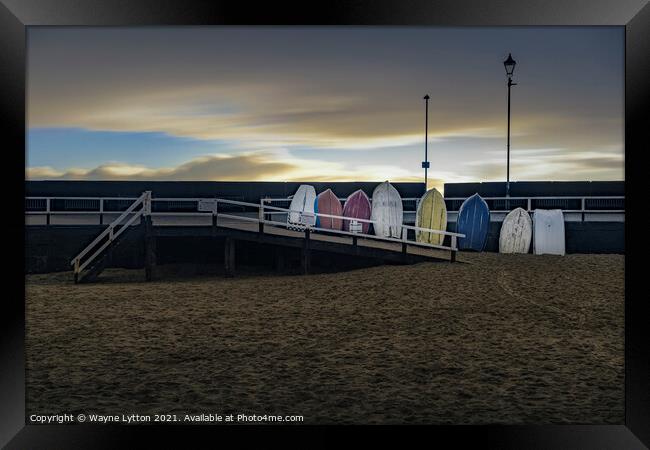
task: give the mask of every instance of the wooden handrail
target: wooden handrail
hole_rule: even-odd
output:
[[[325,229],[306,224],[304,227],[315,231],[324,231],[336,234],[367,237],[373,239],[397,242],[407,242],[413,245],[425,247],[430,247],[456,251],[455,245],[449,247],[426,243],[415,241],[404,241],[404,229],[412,229],[417,231],[428,232],[445,236],[449,235],[452,239],[452,244],[455,244],[457,238],[466,236],[463,234],[455,233],[441,230],[437,230],[419,227],[415,227],[401,224],[400,238],[396,238],[371,235],[363,233],[355,233],[339,230]],[[216,199],[217,203],[222,203],[261,208],[262,212],[257,218],[238,216],[227,214],[219,214],[224,217],[248,221],[276,225],[285,226],[288,224],[282,222],[262,220],[258,217],[263,217],[264,210],[267,209],[289,213],[301,213],[301,211],[265,205],[264,202],[254,203],[228,200]],[[312,213],[316,216],[345,220],[354,220],[365,223],[379,223],[375,220],[360,219],[321,213]]]
[[[145,191],[141,196],[136,199],[133,203],[101,233],[73,259],[70,264],[74,267],[75,273],[80,273],[91,262],[121,234],[137,219],[150,212],[150,206],[147,208],[151,201],[151,191]],[[89,253],[100,242],[108,236],[108,240],[83,263],[81,263],[81,259]],[[118,231],[114,233],[114,229],[129,215],[132,215]],[[138,212],[133,212],[141,203],[143,206]]]

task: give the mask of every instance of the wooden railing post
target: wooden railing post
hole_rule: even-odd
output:
[[[144,215],[146,216],[150,216],[151,212],[151,204],[152,200],[151,191],[145,191],[144,194],[145,196],[143,202]]]
[[[451,237],[451,251],[450,260],[452,263],[456,261],[457,245],[457,236],[453,235]]]
[[[79,279],[78,280],[79,274],[79,259],[77,258],[75,259],[74,268],[74,280],[75,284],[78,283]]]
[[[146,281],[151,281],[153,277],[153,272],[156,261],[155,246],[155,239],[151,214],[152,205],[151,204],[151,191],[145,191],[144,196],[142,210],[144,226],[144,236],[145,258],[145,275]]]
[[[151,281],[153,277],[153,273],[156,262],[155,236],[154,235],[151,215],[147,215],[143,217],[144,225],[144,232],[145,254],[145,275],[146,281]]]
[[[305,237],[302,250],[302,266],[303,274],[307,274],[310,272],[311,264],[310,238],[310,228],[306,226],[305,231]]]
[[[260,204],[258,212],[258,221],[259,219],[258,225],[258,229],[259,233],[264,233],[264,199],[260,199]]]

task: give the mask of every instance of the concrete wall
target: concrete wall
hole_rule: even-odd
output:
[[[282,198],[293,194],[301,183],[235,182],[130,182],[76,181],[26,181],[26,196],[78,196],[135,197],[145,190],[152,190],[157,197],[222,197],[254,202],[265,196]],[[88,221],[87,225],[65,226],[66,217],[54,218],[52,223],[59,226],[33,226],[43,217],[28,217],[26,226],[25,271],[29,273],[70,270],[69,261],[97,236],[106,226],[97,225],[99,217],[80,217]],[[598,221],[565,221],[567,253],[625,253],[624,219],[603,217]],[[512,182],[511,196],[599,196],[624,195],[624,182]],[[158,263],[189,262],[218,263],[223,260],[223,244],[220,240],[183,238],[158,238]],[[505,191],[505,183],[458,183],[445,185],[445,197],[466,197],[477,192],[483,196],[502,196]],[[120,246],[113,258],[113,267],[143,267],[143,245],[136,233],[130,233],[131,244]],[[272,264],[275,252],[271,247],[242,242],[237,245],[237,258],[241,264]],[[313,260],[314,265],[354,268],[373,264],[376,262],[333,255],[316,255]],[[361,188],[370,195],[378,182],[365,183],[351,182],[347,183],[312,183],[318,192],[330,187],[341,197]],[[402,197],[420,197],[424,191],[423,183],[394,183]],[[491,222],[486,251],[497,251],[501,220]],[[289,249],[287,256],[290,260],[300,258],[297,249]],[[450,213],[448,231],[456,231],[454,216]]]
[[[625,181],[559,181],[555,182],[541,181],[519,181],[510,183],[510,196],[515,197],[530,197],[534,196],[541,197],[568,196],[625,196]],[[478,182],[474,183],[445,183],[444,188],[444,197],[468,197],[476,193],[484,197],[501,197],[506,195],[506,182]]]
[[[25,181],[25,197],[138,197],[143,191],[151,190],[154,197],[214,198],[215,197],[257,203],[262,197],[285,198],[294,194],[301,184],[309,184],[315,187],[317,192],[321,192],[328,188],[332,189],[337,196],[344,197],[359,189],[363,189],[369,196],[380,181],[372,182],[214,182],[192,181],[34,181]],[[424,194],[424,183],[392,183],[403,198],[420,197]]]
[[[90,243],[105,227],[87,224],[87,226],[31,226],[25,227],[26,244],[25,249],[25,273],[39,273],[71,270],[70,260]],[[565,222],[567,253],[625,253],[624,231],[624,222]],[[165,238],[160,237],[157,241],[158,264],[162,264],[187,262],[220,264],[223,260],[223,243],[222,239],[200,238]],[[137,268],[143,267],[143,242],[135,229],[125,236],[130,242],[117,248],[113,258],[112,267]],[[274,261],[275,249],[271,246],[245,242],[237,242],[237,259],[239,264],[271,266]],[[332,266],[342,269],[365,267],[376,264],[376,261],[353,258],[341,255],[315,254],[313,258],[313,266],[325,268]],[[491,222],[486,251],[498,251],[498,242],[501,222]],[[289,262],[297,267],[300,255],[298,249],[283,249]],[[448,227],[448,231],[455,231],[456,225],[453,221]]]
[[[625,253],[625,224],[622,222],[575,222],[565,221],[565,226],[566,252],[570,254],[575,253],[608,253],[621,254]],[[500,231],[502,222],[491,222],[489,227],[488,238],[485,250],[492,252],[498,252]],[[447,230],[452,232],[456,232],[456,222],[449,222]],[[530,251],[532,254],[532,244]]]

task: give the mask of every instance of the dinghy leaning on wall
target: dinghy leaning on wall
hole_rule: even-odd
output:
[[[559,209],[549,210],[541,210],[539,209],[534,211],[533,218],[533,250],[536,255],[546,254],[561,255],[565,255],[565,232],[563,212]]]
[[[357,232],[367,234],[369,231],[370,223],[366,222],[359,222],[353,219],[357,218],[365,220],[370,220],[371,214],[371,206],[369,198],[363,190],[359,189],[348,196],[343,207],[343,217],[348,217],[352,220],[343,220],[343,230],[349,232]]]
[[[387,181],[385,181],[377,186],[373,191],[371,219],[374,221],[373,225],[376,236],[386,237],[401,238],[403,219],[403,208],[401,196],[397,190]]]
[[[458,246],[460,250],[484,251],[483,250],[487,241],[490,219],[490,212],[487,203],[476,193],[464,201],[459,210],[457,221],[457,232],[466,235],[458,240]]]
[[[499,240],[499,253],[528,253],[532,238],[532,221],[527,211],[519,207],[509,212],[502,223]]]
[[[446,231],[447,225],[447,211],[444,199],[440,192],[433,187],[423,195],[418,204],[416,215],[416,227],[425,228],[436,230]],[[416,241],[436,245],[442,245],[445,235],[428,232],[416,231]]]
[[[340,201],[331,189],[327,189],[319,194],[318,195],[315,201],[314,210],[316,214],[326,214],[334,216],[343,216],[343,208]],[[320,228],[337,230],[341,230],[343,223],[342,219],[336,218],[317,216],[316,221],[316,227]]]
[[[293,197],[289,207],[290,211],[287,216],[287,223],[289,228],[300,229],[308,225],[315,225],[314,209],[314,205],[316,198],[316,193],[314,187],[310,185],[300,185]]]

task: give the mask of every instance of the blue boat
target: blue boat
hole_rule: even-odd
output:
[[[461,250],[467,250],[482,251],[486,244],[490,218],[490,214],[488,205],[478,194],[474,194],[463,202],[459,210],[457,221],[457,232],[465,235],[467,237],[458,239],[458,248]]]

